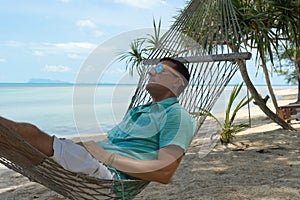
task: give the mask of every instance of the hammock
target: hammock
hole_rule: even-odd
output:
[[[240,29],[238,25],[234,9],[230,0],[192,0],[171,27],[164,35],[157,46],[155,51],[144,62],[146,67],[157,63],[160,57],[174,57],[184,62],[190,71],[191,77],[189,86],[179,98],[180,103],[191,113],[199,112],[199,108],[210,111],[212,107],[232,77],[238,69],[238,63],[250,59],[251,55],[246,49],[242,41]],[[138,180],[125,180],[121,181],[113,180],[100,180],[83,174],[70,172],[64,169],[46,156],[41,153],[34,148],[3,124],[0,124],[0,162],[10,168],[22,174],[31,180],[41,184],[66,197],[72,199],[132,199],[146,187],[149,182]],[[141,75],[139,83],[131,102],[129,108],[145,103],[150,101],[150,97],[144,88],[147,82],[147,77],[145,73]],[[197,115],[198,130],[203,123],[206,117],[205,115]]]

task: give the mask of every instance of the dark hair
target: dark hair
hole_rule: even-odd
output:
[[[160,59],[160,62],[164,61],[168,61],[173,63],[174,64],[173,68],[177,71],[185,78],[187,83],[185,84],[187,85],[190,79],[190,75],[188,70],[185,65],[181,62],[173,58],[167,57]]]
[[[160,62],[164,61],[168,61],[172,63],[173,63],[172,68],[178,72],[183,76],[185,80],[183,80],[185,84],[184,86],[180,86],[178,89],[178,93],[177,95],[181,94],[188,84],[190,79],[190,75],[188,70],[184,64],[180,61],[175,59],[176,58],[165,57],[161,59],[160,58]]]

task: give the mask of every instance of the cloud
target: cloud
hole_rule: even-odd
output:
[[[42,71],[49,72],[67,72],[71,70],[71,68],[67,66],[59,65],[45,65],[45,66],[42,70]]]
[[[45,53],[41,51],[36,50],[36,51],[33,52],[33,55],[39,57],[45,56]]]
[[[79,42],[71,42],[67,43],[43,43],[47,46],[51,47],[51,46],[56,48],[62,50],[69,52],[79,52],[85,50],[90,50],[96,48],[96,45],[92,44],[93,43]]]
[[[69,3],[73,0],[56,0],[59,2],[65,3]]]
[[[6,46],[11,47],[20,47],[25,46],[25,44],[21,42],[17,41],[10,40],[12,41],[7,41],[3,44]]]
[[[93,30],[93,34],[95,37],[99,37],[104,35],[105,33],[104,32],[99,30],[95,30],[94,32]]]
[[[67,54],[68,58],[75,59],[83,59],[84,57],[74,53],[69,54],[68,55]]]
[[[150,0],[152,1],[146,0],[114,0],[114,2],[128,5],[133,7],[144,8],[150,8],[161,5],[161,4],[165,4],[168,2],[165,0]]]
[[[97,25],[91,20],[79,20],[76,22],[76,26],[79,27],[80,30],[88,33],[89,34],[93,35],[95,37],[99,37],[104,35],[105,33],[103,31],[95,29],[97,28]]]
[[[5,62],[6,62],[6,59],[2,58],[0,58],[0,63]]]
[[[54,55],[71,54],[77,54],[84,57],[86,56],[93,50],[97,47],[97,45],[92,43],[82,42],[76,42],[56,43],[50,43],[46,42],[40,43],[28,43],[16,41],[7,41],[3,43],[3,45],[4,46],[11,48],[23,48],[23,49],[31,51],[33,56],[41,57],[42,56]],[[96,34],[100,34],[100,32]]]
[[[84,57],[88,55],[91,51],[97,47],[97,45],[91,43],[81,42],[70,42],[66,43],[48,43],[32,44],[31,46],[27,46],[28,48],[33,49],[33,55],[36,56],[59,55],[65,54],[70,55],[75,55]]]
[[[87,28],[85,27],[90,28],[95,28],[96,27],[95,23],[94,23],[90,20],[78,20],[76,23],[76,25],[80,28]]]

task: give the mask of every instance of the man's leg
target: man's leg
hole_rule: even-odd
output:
[[[16,122],[0,117],[0,123],[4,124],[7,126],[13,131],[21,136],[26,141],[38,150],[55,160],[59,164],[66,169],[75,172],[79,172],[103,179],[114,179],[114,174],[107,167],[95,159],[86,151],[84,147],[73,142],[69,140],[60,140],[47,134],[43,132],[35,126],[31,124],[27,123],[20,123]],[[55,148],[55,153],[53,149],[53,148]],[[1,146],[1,140],[0,143]]]
[[[16,122],[0,117],[0,122],[6,125],[7,126],[13,131],[21,136],[26,141],[38,150],[48,156],[52,156],[53,154],[53,138],[39,129],[35,126],[31,124],[27,123],[24,123]]]

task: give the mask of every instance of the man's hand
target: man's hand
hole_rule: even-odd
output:
[[[94,141],[88,141],[86,142],[82,142],[81,145],[86,148],[87,151],[96,159],[103,163],[107,160],[110,155],[110,153],[105,150],[101,147]]]
[[[127,174],[144,180],[155,181],[165,184],[169,182],[173,174],[177,168],[184,154],[183,150],[179,147],[175,145],[169,145],[159,150],[158,156],[158,160],[137,160],[122,156],[118,155],[115,156],[113,162],[111,162],[111,166]],[[85,147],[90,154],[96,159],[103,163],[107,162],[111,154],[98,145],[95,141],[89,141],[87,142],[82,142],[81,145]]]

